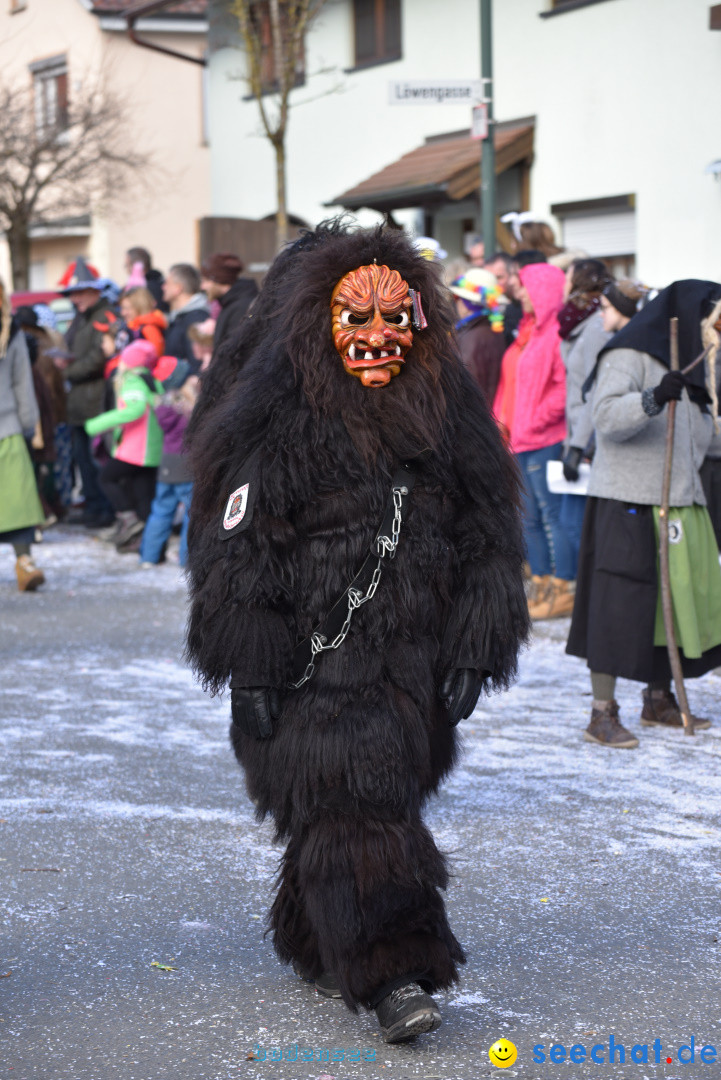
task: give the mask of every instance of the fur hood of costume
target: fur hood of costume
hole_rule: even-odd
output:
[[[506,687],[515,672],[518,651],[528,632],[516,472],[480,393],[457,354],[452,311],[435,268],[396,230],[351,231],[334,222],[305,235],[278,258],[283,272],[272,269],[240,336],[243,366],[226,398],[216,398],[192,433],[190,452],[195,480],[189,535],[191,606],[186,653],[208,688],[273,686],[285,695],[272,738],[257,741],[233,729],[233,744],[260,817],[272,813],[279,837],[290,837],[271,918],[276,949],[284,960],[295,959],[311,972],[334,971],[349,1006],[369,1002],[374,987],[409,971],[424,971],[429,988],[449,986],[464,955],[447,924],[439,891],[448,882],[445,862],[420,818],[421,805],[454,763],[457,740],[437,691],[449,669],[475,668],[490,689]],[[374,262],[395,269],[421,296],[429,327],[416,332],[403,369],[386,387],[371,390],[346,373],[332,340],[330,302],[334,287],[349,271]],[[338,649],[320,654],[314,676],[298,690],[287,690],[295,645],[325,617],[363,562],[382,519],[396,466],[408,459],[416,461],[417,476],[395,558],[384,569],[376,595],[355,612],[349,635]],[[221,525],[228,497],[248,484],[243,526],[225,537]],[[379,929],[393,924],[401,918],[393,943],[379,944]]]

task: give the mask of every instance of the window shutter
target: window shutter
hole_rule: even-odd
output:
[[[562,218],[563,238],[564,246],[569,249],[581,249],[587,251],[590,257],[602,257],[625,254],[632,254],[636,252],[636,217],[634,209],[614,212],[586,214],[572,214]]]

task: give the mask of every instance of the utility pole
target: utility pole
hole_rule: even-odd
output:
[[[481,230],[484,240],[487,258],[496,248],[496,181],[493,106],[493,60],[492,37],[492,0],[480,0],[481,60],[481,70],[488,121],[486,138],[481,141],[482,149],[480,195],[481,193]]]

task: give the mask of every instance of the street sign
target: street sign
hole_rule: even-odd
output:
[[[484,103],[473,106],[472,113],[471,138],[481,140],[488,138],[488,106]]]
[[[417,105],[439,104],[443,105],[472,104],[482,101],[484,97],[482,79],[473,80],[454,80],[432,81],[419,80],[393,81],[389,82],[389,103],[396,105]]]

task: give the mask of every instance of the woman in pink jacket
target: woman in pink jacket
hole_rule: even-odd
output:
[[[560,520],[562,497],[549,491],[546,479],[547,461],[560,459],[566,433],[565,416],[566,389],[564,364],[561,355],[557,316],[563,304],[564,274],[559,268],[541,262],[520,269],[517,296],[524,310],[517,337],[504,355],[499,385],[494,402],[494,412],[518,460],[524,479],[524,513],[527,550],[534,586],[530,602],[531,617],[538,619],[571,614],[573,606],[573,566],[571,545]]]

